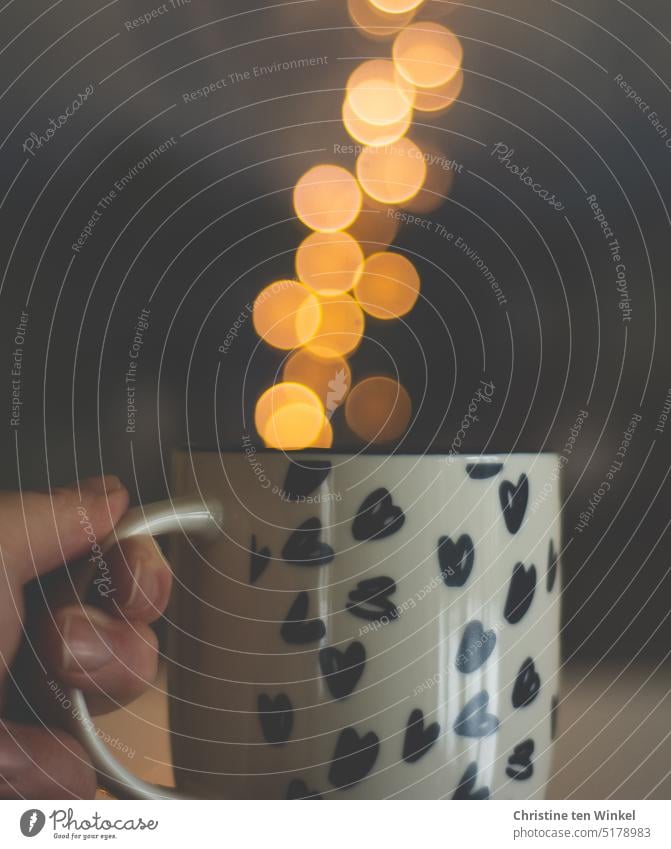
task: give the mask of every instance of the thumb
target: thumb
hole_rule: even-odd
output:
[[[128,491],[114,475],[83,480],[79,484],[53,490],[49,493],[27,492],[0,492],[0,544],[5,565],[23,583],[38,575],[58,567],[65,561],[83,556],[96,544],[101,544],[128,507]]]

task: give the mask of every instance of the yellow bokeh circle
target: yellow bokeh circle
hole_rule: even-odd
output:
[[[345,417],[349,428],[367,444],[384,444],[399,438],[405,431],[410,421],[412,408],[409,396],[404,387],[392,378],[381,376],[373,376],[360,381],[351,390],[345,405]]]
[[[393,144],[385,147],[366,147],[358,156],[356,166],[357,177],[364,191],[372,198],[383,203],[400,204],[414,196],[422,187],[426,174],[426,166],[423,153],[414,142],[404,136]]]
[[[393,59],[399,73],[410,83],[425,88],[434,88],[445,84],[459,72],[463,57],[463,49],[459,40],[453,32],[440,24],[433,22],[418,22],[409,25],[396,36],[393,46]]]
[[[352,174],[343,167],[332,165],[319,165],[310,169],[300,178],[295,187],[293,195],[294,208],[299,219],[314,231],[333,232],[349,227],[358,215],[362,200],[360,188]]]
[[[355,289],[355,295],[364,311],[374,317],[385,320],[396,319],[409,312],[417,300],[420,288],[420,278],[412,262],[401,254],[390,252],[379,252],[367,257],[361,275]]]
[[[266,446],[286,450],[295,450],[310,446],[322,433],[325,416],[321,402],[316,394],[311,389],[298,383],[284,382],[275,385],[266,390],[257,401],[254,418],[256,429]]]
[[[297,281],[288,279],[277,281],[264,288],[254,302],[252,316],[256,333],[268,344],[277,348],[287,350],[304,344],[314,335],[320,323],[320,307],[317,297],[310,289]]]
[[[346,293],[335,295],[318,295],[321,317],[319,327],[312,337],[306,344],[307,350],[325,359],[347,356],[357,348],[361,341],[365,325],[364,313],[354,298]]]
[[[296,272],[300,280],[317,292],[328,294],[335,294],[348,291],[354,286],[360,273],[363,260],[363,252],[355,238],[346,232],[339,231],[334,233],[313,232],[300,244],[296,256]]]

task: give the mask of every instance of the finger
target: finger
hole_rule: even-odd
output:
[[[99,574],[94,580],[94,590],[90,598],[101,598],[103,607],[110,612],[122,617],[137,621],[152,622],[162,614],[167,604],[170,594],[172,579],[171,571],[158,546],[151,536],[140,536],[127,539],[119,543],[105,555],[108,574]]]
[[[93,798],[96,791],[96,776],[82,746],[65,732],[16,723],[0,721],[0,799],[50,799]]]
[[[75,605],[57,610],[52,618],[46,615],[39,629],[39,651],[48,673],[63,686],[81,689],[87,696],[92,713],[100,713],[109,711],[138,697],[156,678],[158,654],[156,636],[150,627],[142,622],[123,622],[116,617],[92,607]]]
[[[0,492],[0,542],[2,546],[4,562],[9,571],[18,575],[21,583],[60,566],[64,561],[84,555],[107,536],[128,507],[128,493],[117,477],[109,476],[82,480],[80,484],[54,490],[50,493],[24,492]]]

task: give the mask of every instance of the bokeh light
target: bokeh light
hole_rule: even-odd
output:
[[[424,3],[424,0],[370,0],[371,4],[378,9],[386,13],[399,14],[406,12],[415,10]]]
[[[267,446],[287,450],[296,450],[312,445],[322,432],[325,418],[323,407],[318,397],[311,389],[298,383],[284,382],[272,386],[263,393],[257,402],[255,410],[255,428]]]
[[[314,334],[320,325],[320,306],[316,295],[307,287],[295,280],[279,280],[264,288],[255,301],[253,307],[253,324],[257,333],[267,344],[280,349],[290,349],[305,344]]]
[[[452,31],[441,25],[434,22],[418,22],[409,25],[396,36],[393,46],[393,56],[396,67],[401,75],[409,82],[424,88],[434,88],[445,84],[456,75],[462,64],[463,50],[458,38]]]
[[[375,39],[385,38],[395,34],[412,20],[415,13],[414,8],[405,13],[389,13],[377,8],[368,0],[348,0],[348,8],[350,19],[366,35]]]
[[[422,187],[418,193],[404,204],[405,210],[415,213],[427,213],[436,209],[444,202],[452,187],[454,180],[454,172],[451,162],[442,150],[432,146],[422,144],[422,148],[425,154],[426,170],[426,176]]]
[[[363,270],[355,289],[355,295],[364,311],[377,318],[387,320],[399,318],[411,310],[418,298],[420,286],[420,278],[412,262],[401,254],[390,252],[378,252],[368,257],[364,263]]]
[[[351,371],[345,359],[338,356],[328,359],[318,356],[307,349],[303,348],[292,353],[285,363],[283,370],[283,380],[290,382],[299,383],[308,387],[315,392],[327,411],[331,413],[344,401],[351,385]]]
[[[317,331],[305,346],[316,355],[326,359],[346,356],[355,350],[361,342],[365,324],[364,314],[360,306],[352,296],[344,293],[337,295],[327,296],[321,294],[317,296],[321,310],[321,320]]]
[[[460,95],[463,87],[464,79],[463,70],[460,69],[454,77],[446,83],[441,86],[433,88],[415,88],[416,94],[414,104],[417,110],[429,113],[435,113],[444,111],[450,107]]]
[[[405,389],[394,379],[382,376],[373,376],[360,381],[351,390],[345,405],[345,417],[349,428],[367,444],[379,444],[391,442],[402,435],[410,422],[412,410],[410,399]]]
[[[317,292],[331,294],[348,291],[354,286],[360,273],[364,255],[359,243],[348,233],[339,231],[334,233],[313,232],[299,246],[296,256],[296,269],[299,279]]]
[[[331,448],[333,445],[334,435],[331,423],[328,418],[324,418],[322,428],[317,437],[306,447],[317,448]]]
[[[359,243],[365,256],[378,251],[389,246],[393,241],[399,229],[399,220],[394,214],[395,210],[366,198],[359,215],[349,231]]]
[[[346,101],[356,117],[371,125],[386,126],[405,121],[410,116],[414,97],[414,87],[398,73],[392,61],[384,59],[374,59],[362,63],[351,73],[346,86]]]
[[[426,174],[426,166],[423,154],[416,144],[404,136],[393,144],[385,147],[366,147],[358,156],[356,166],[357,177],[363,189],[370,197],[383,203],[398,204],[405,202],[416,194],[423,185]]]
[[[343,123],[350,136],[361,144],[374,146],[389,145],[403,136],[407,131],[411,122],[412,110],[408,109],[406,117],[396,123],[383,125],[372,124],[360,118],[351,107],[350,101],[347,97],[343,102],[342,115]]]
[[[295,211],[299,219],[314,231],[333,232],[349,227],[358,215],[362,203],[361,191],[356,180],[350,172],[340,166],[330,165],[318,165],[308,170],[297,182],[293,197]]]

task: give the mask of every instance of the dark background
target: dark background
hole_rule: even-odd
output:
[[[299,175],[316,162],[354,163],[332,148],[348,141],[340,122],[341,87],[360,58],[386,54],[390,44],[368,41],[351,27],[344,2],[330,0],[281,4],[193,1],[129,32],[123,23],[160,3],[16,1],[0,10],[0,307],[6,405],[0,449],[0,485],[10,488],[54,485],[101,471],[120,474],[137,501],[163,496],[170,451],[178,442],[238,444],[260,390],[271,384],[282,357],[258,344],[249,321],[226,357],[217,352],[234,320],[265,283],[292,273],[293,254],[305,230],[292,218],[291,190]],[[354,376],[397,370],[413,399],[416,418],[402,449],[448,448],[481,377],[496,383],[496,398],[469,433],[469,450],[561,450],[581,409],[589,413],[565,469],[564,658],[660,662],[671,648],[669,554],[671,432],[654,432],[671,381],[668,284],[670,148],[612,78],[620,73],[671,129],[671,10],[662,0],[625,5],[617,0],[482,0],[478,3],[427,3],[425,18],[448,20],[464,43],[465,86],[459,103],[416,133],[464,166],[445,204],[427,215],[464,239],[492,269],[508,300],[502,309],[473,263],[435,234],[413,226],[402,227],[395,244],[418,264],[424,296],[404,323],[368,323],[368,337],[351,362]],[[194,103],[183,103],[182,94],[254,65],[325,55],[328,64],[239,82]],[[137,162],[172,135],[179,143],[136,177],[105,212],[79,255],[71,249],[101,197]],[[622,247],[632,311],[631,322],[622,322],[613,264],[585,200],[595,192]],[[150,307],[150,323],[139,359],[137,433],[126,434],[125,371],[138,313]],[[613,460],[633,414],[643,416],[612,486],[582,535],[573,529]],[[21,425],[8,425],[14,328],[22,309],[30,313],[23,360]],[[496,141],[515,148],[514,160],[563,201],[565,212],[551,209],[490,155]],[[39,132],[91,82],[95,90],[82,108],[32,159],[21,148],[31,131]],[[336,445],[344,450],[357,444],[336,414]]]

